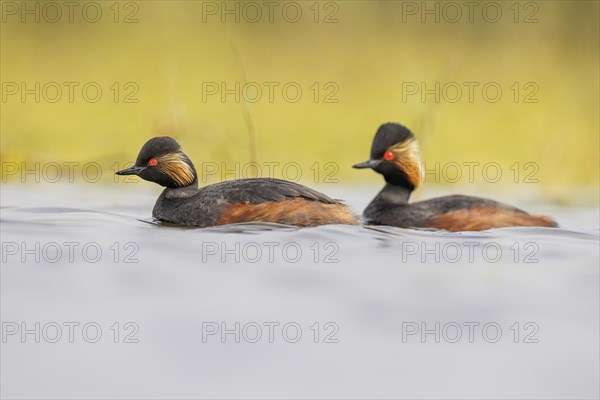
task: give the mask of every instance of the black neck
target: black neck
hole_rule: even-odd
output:
[[[199,187],[198,189],[197,180],[195,180],[193,184],[184,187],[172,188],[165,188],[163,192],[164,196],[169,199],[182,198],[188,198],[193,196],[198,193]]]
[[[384,187],[379,193],[376,197],[376,199],[392,204],[408,204],[409,200],[411,194],[413,189],[406,186],[400,186],[388,183]]]

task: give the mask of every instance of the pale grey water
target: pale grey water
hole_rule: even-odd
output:
[[[339,226],[299,229],[259,225],[234,226],[211,229],[184,229],[154,225],[149,217],[157,192],[148,185],[101,186],[53,185],[24,186],[7,184],[2,186],[2,223],[1,316],[2,322],[1,395],[8,398],[599,398],[599,212],[597,207],[562,207],[517,201],[517,206],[556,217],[561,229],[517,228],[461,233]],[[354,189],[326,186],[324,192],[347,200],[355,210],[363,210],[375,188]],[[235,333],[209,335],[223,324]],[[235,342],[236,321],[239,325],[239,343]],[[421,328],[433,331],[421,338]],[[69,322],[73,328],[72,344],[69,337]],[[23,327],[32,331],[22,337]],[[97,326],[103,335],[96,339]]]

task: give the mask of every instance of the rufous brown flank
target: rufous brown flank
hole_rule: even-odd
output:
[[[277,202],[269,202],[258,204],[236,204],[229,206],[222,211],[217,223],[219,225],[251,221],[255,221],[272,222],[306,227],[330,224],[357,224],[356,218],[347,205],[341,204],[327,204],[319,202],[302,199],[294,199],[292,200]]]
[[[485,230],[493,228],[520,226],[557,227],[557,225],[551,218],[541,215],[534,215],[510,209],[505,209],[494,207],[475,207],[468,209],[464,209],[454,210],[446,213],[440,214],[431,219],[428,227],[439,229],[444,229],[452,231],[470,231]]]

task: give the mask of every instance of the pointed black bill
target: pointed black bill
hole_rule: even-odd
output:
[[[137,175],[146,168],[134,165],[135,166],[115,172],[116,175]]]
[[[369,168],[373,168],[377,166],[380,162],[380,160],[367,160],[367,161],[353,165],[353,168],[360,169]]]

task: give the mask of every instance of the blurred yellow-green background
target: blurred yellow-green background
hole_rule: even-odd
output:
[[[421,157],[425,163],[498,162],[507,172],[514,163],[534,163],[540,168],[536,173],[540,188],[597,187],[599,178],[599,9],[598,1],[476,2],[471,16],[464,3],[379,1],[299,2],[276,2],[271,16],[265,3],[172,1],[108,2],[77,2],[70,17],[66,4],[58,2],[63,16],[56,21],[56,7],[45,8],[45,2],[2,2],[1,49],[1,156],[3,162],[97,162],[104,166],[134,161],[143,142],[154,135],[171,135],[177,139],[194,162],[297,162],[307,167],[315,163],[336,162],[343,184],[379,180],[374,174],[349,168],[352,164],[367,159],[373,134],[380,123],[396,120],[412,128],[421,143]],[[82,88],[89,83],[103,91],[97,103],[85,100]],[[487,101],[481,87],[490,83],[503,91],[497,102]],[[434,88],[440,84],[440,98],[407,93],[407,88]],[[232,90],[239,83],[240,102],[231,94],[221,100],[221,84]],[[297,102],[286,99],[282,89],[287,84],[290,99],[296,86],[303,91]],[[250,127],[256,131],[256,155],[251,154]],[[39,93],[22,96],[22,87],[35,90],[38,81]],[[472,102],[464,82],[475,82]],[[65,82],[76,82],[72,100]],[[62,95],[53,103],[57,96],[53,82],[62,88]],[[251,101],[243,102],[244,86]],[[30,7],[34,14],[23,14],[23,7]],[[270,102],[268,84],[275,88]],[[263,96],[255,101],[257,85]],[[456,86],[463,88],[457,100]],[[216,87],[219,93],[206,93]]]

